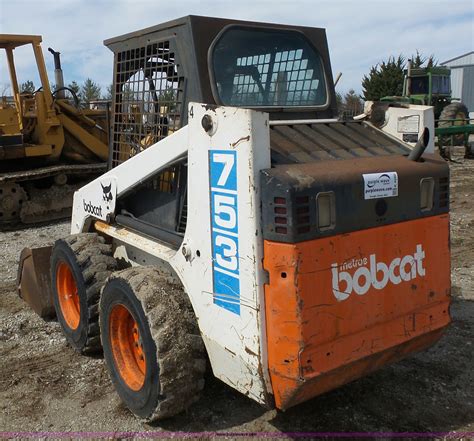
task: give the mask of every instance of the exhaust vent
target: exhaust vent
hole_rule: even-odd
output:
[[[297,234],[302,234],[307,233],[311,230],[310,213],[310,200],[309,196],[301,196],[296,198],[296,207],[295,205],[296,213],[296,228]]]
[[[442,208],[447,208],[449,205],[449,179],[448,177],[444,177],[439,179],[439,207]]]
[[[287,228],[288,220],[288,214],[286,198],[282,197],[274,197],[274,218],[275,232],[279,234],[287,234],[288,230]]]

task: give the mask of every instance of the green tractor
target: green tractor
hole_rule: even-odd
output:
[[[395,101],[410,104],[428,105],[434,107],[434,112],[435,120],[439,121],[439,126],[465,125],[468,119],[468,109],[464,104],[458,101],[454,101],[451,95],[450,78],[450,69],[443,67],[412,68],[410,60],[408,60],[408,67],[405,71],[402,97],[383,97],[380,101]]]
[[[382,97],[381,102],[396,102],[406,104],[413,104],[433,106],[436,129],[435,133],[438,138],[438,146],[442,155],[449,157],[450,153],[446,153],[446,145],[464,145],[466,150],[465,157],[474,158],[468,138],[474,131],[474,126],[470,124],[468,108],[461,102],[451,96],[450,69],[438,66],[412,68],[410,59],[407,67],[405,71],[402,96],[394,96]]]

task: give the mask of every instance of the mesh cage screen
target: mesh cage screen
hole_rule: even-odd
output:
[[[111,167],[116,166],[172,133],[181,127],[181,113],[184,78],[179,75],[179,68],[175,55],[170,49],[170,43],[166,41],[116,53],[115,85],[112,154]]]
[[[314,79],[313,69],[308,68],[308,59],[303,57],[303,51],[299,49],[276,53],[271,74],[268,73],[271,60],[270,54],[257,55],[237,58],[236,69],[237,73],[232,81],[234,86],[231,101],[235,105],[257,105],[262,104],[302,106],[314,104],[314,96],[320,79]],[[245,71],[247,66],[256,67],[261,80],[263,94],[253,72],[249,74]],[[263,83],[270,91],[265,95]],[[239,73],[239,67],[244,73]],[[261,99],[262,94],[266,100]]]

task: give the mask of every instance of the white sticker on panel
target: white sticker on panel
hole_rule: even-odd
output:
[[[420,116],[418,115],[411,115],[409,116],[403,116],[398,118],[398,120],[397,129],[398,133],[419,133]]]
[[[397,172],[383,172],[381,173],[377,173],[363,174],[364,184],[364,199],[372,199],[398,196],[398,177]]]

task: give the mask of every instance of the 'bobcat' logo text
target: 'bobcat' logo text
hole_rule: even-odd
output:
[[[93,215],[98,217],[102,217],[102,207],[93,205],[91,201],[87,202],[83,199],[83,204],[84,210],[85,212]]]
[[[416,245],[416,251],[413,255],[409,254],[401,258],[399,257],[394,258],[389,264],[382,262],[377,262],[376,254],[371,254],[368,261],[367,257],[358,259],[354,259],[339,266],[336,262],[332,264],[332,283],[333,293],[337,300],[342,301],[347,299],[354,290],[357,295],[365,295],[371,287],[378,290],[385,288],[389,282],[395,285],[412,280],[416,278],[425,276],[425,269],[423,265],[425,254],[421,244]],[[358,268],[352,274],[345,270]]]

